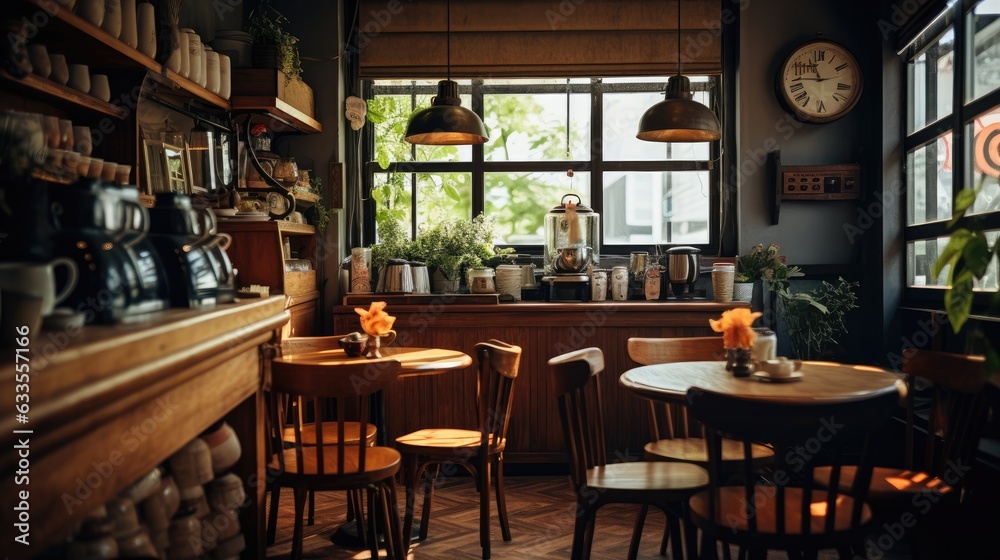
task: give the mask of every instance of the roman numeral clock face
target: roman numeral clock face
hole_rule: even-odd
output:
[[[859,65],[852,55],[840,45],[829,41],[820,40],[807,43],[795,50],[783,63],[779,69],[776,86],[779,91],[779,98],[787,109],[798,119],[813,123],[826,123],[842,117],[852,109],[860,97],[862,89],[862,78]]]

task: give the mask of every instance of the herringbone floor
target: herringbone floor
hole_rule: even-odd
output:
[[[506,476],[508,510],[513,540],[508,543],[502,541],[494,501],[491,505],[492,558],[496,560],[553,559],[566,560],[570,555],[575,502],[567,477],[514,477]],[[413,559],[471,559],[482,558],[478,535],[478,497],[471,478],[454,478],[444,482],[434,495],[431,524],[427,541],[412,543],[409,557]],[[329,537],[345,519],[345,493],[331,492],[316,494],[315,526],[305,527],[304,558],[357,559],[371,558],[367,550],[350,550],[331,544]],[[636,507],[609,505],[599,510],[592,554],[593,560],[626,558]],[[293,510],[291,491],[281,493],[277,538],[274,545],[267,550],[268,558],[288,558],[291,547]],[[663,531],[664,515],[657,510],[651,510],[644,529],[639,558],[658,559],[659,542]],[[403,488],[398,487],[401,512],[404,498]],[[786,558],[783,553],[770,553],[769,558]],[[836,558],[834,554],[819,558]]]

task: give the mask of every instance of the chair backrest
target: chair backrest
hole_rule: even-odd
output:
[[[903,370],[907,375],[908,392],[906,398],[907,417],[905,447],[905,468],[912,470],[918,470],[941,476],[950,468],[971,466],[986,419],[989,407],[984,389],[987,383],[985,361],[982,357],[919,350],[904,356]],[[926,428],[919,426],[915,404],[918,378],[930,382],[930,405]]]
[[[779,533],[832,533],[836,524],[841,531],[845,520],[851,530],[859,528],[863,520],[863,505],[867,497],[873,466],[868,438],[874,429],[887,420],[898,407],[900,395],[894,386],[860,398],[819,401],[777,400],[731,396],[694,387],[687,392],[687,402],[692,415],[705,426],[708,450],[711,498],[709,502],[710,514],[715,523],[731,524],[718,504],[721,484],[722,437],[732,438],[743,442],[743,510],[734,514],[747,523],[747,529],[752,533],[758,531],[758,499],[771,500],[776,506],[775,526],[766,529]],[[818,462],[829,463],[831,471],[828,488],[838,489],[843,464],[857,465],[850,495],[854,498],[850,511],[838,510],[838,492],[828,492],[826,501],[813,503],[814,469]],[[769,442],[774,448],[773,487],[756,486],[753,474],[751,444],[760,441]],[[786,512],[786,491],[793,488],[802,493],[800,512]],[[802,520],[798,527],[787,527],[789,518]],[[816,526],[816,518],[823,518],[821,527]],[[773,493],[768,497],[763,488]]]
[[[477,403],[481,445],[484,449],[489,446],[491,434],[495,446],[500,445],[506,437],[512,408],[513,385],[519,373],[520,357],[523,350],[519,347],[492,338],[490,341],[476,344],[475,349],[479,370],[477,389]]]
[[[570,460],[571,479],[578,490],[585,486],[587,469],[607,464],[603,426],[602,401],[598,375],[604,368],[604,353],[598,348],[587,348],[553,357],[548,361],[551,371],[550,384],[553,393],[557,398],[559,412]]]
[[[722,336],[663,338],[628,338],[627,345],[629,359],[641,365],[648,365],[689,361],[709,361],[726,359]],[[697,423],[688,421],[688,415],[683,407],[649,400],[651,434],[654,440],[671,439],[678,437],[701,437],[702,433]]]
[[[399,362],[391,359],[381,359],[360,363],[349,363],[329,365],[271,362],[271,397],[268,421],[277,426],[286,416],[282,404],[296,402],[299,413],[293,415],[294,451],[298,468],[297,474],[349,474],[364,471],[366,452],[369,448],[365,436],[350,441],[345,432],[345,422],[356,421],[360,424],[360,434],[366,434],[370,417],[370,395],[381,390],[396,380],[402,367]],[[316,432],[314,445],[304,445],[302,434],[306,422],[304,412],[308,401],[312,403],[316,417],[312,427]],[[337,442],[331,444],[323,441],[323,422],[337,422]],[[324,448],[336,447],[336,465],[326,465]],[[272,448],[283,462],[283,441],[272,441]],[[280,434],[282,430],[271,428],[268,433]]]

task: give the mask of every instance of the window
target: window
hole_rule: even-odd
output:
[[[670,144],[644,142],[634,138],[640,117],[646,109],[663,99],[666,78],[641,78],[499,79],[458,81],[463,105],[481,114],[491,136],[484,146],[413,146],[401,140],[411,111],[428,106],[436,90],[436,81],[367,81],[370,119],[376,123],[364,157],[366,186],[372,188],[371,209],[377,221],[394,218],[408,224],[415,235],[422,225],[450,216],[470,218],[482,212],[495,219],[500,237],[496,243],[538,254],[543,241],[543,217],[567,193],[574,193],[601,215],[603,253],[625,253],[659,244],[698,246],[705,252],[718,249],[721,184],[718,143]],[[718,104],[719,76],[690,76],[695,100],[713,108]]]
[[[943,17],[938,18],[907,47],[905,140],[906,160],[906,278],[909,298],[940,297],[940,290],[928,289],[947,285],[947,268],[936,277],[931,273],[934,265],[949,240],[947,225],[953,214],[957,193],[967,186],[983,186],[969,211],[983,221],[991,244],[1000,233],[1000,0],[986,0],[966,10],[961,2],[951,2]],[[978,291],[996,291],[998,287],[998,263],[994,256],[987,269],[987,274],[975,285]]]

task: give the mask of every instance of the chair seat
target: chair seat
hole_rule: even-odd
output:
[[[678,492],[676,499],[684,499],[693,492],[707,486],[709,481],[708,472],[703,468],[693,464],[638,461],[639,462],[617,463],[592,468],[587,470],[586,484],[588,488],[600,491],[613,491],[620,495],[623,492],[634,492],[639,496],[653,491],[660,492],[674,490]]]
[[[647,443],[644,448],[648,460],[668,460],[693,463],[703,465],[708,463],[707,444],[704,438],[676,438],[674,439],[663,439]],[[742,466],[744,461],[743,446],[742,442],[729,439],[722,439],[722,455],[723,469],[735,464]],[[773,461],[774,453],[772,449],[764,445],[758,444],[751,444],[752,468],[756,469],[765,466]]]
[[[396,438],[397,448],[404,453],[432,454],[439,451],[460,448],[474,448],[479,446],[481,442],[481,435],[479,431],[459,429],[445,428],[441,429],[423,429]],[[492,451],[502,451],[505,446],[506,440],[502,440],[498,446],[493,446],[493,435],[491,434],[488,441]]]
[[[892,503],[910,504],[912,499],[919,494],[948,494],[953,489],[944,480],[924,472],[876,466],[873,470],[868,499],[873,503],[894,504]],[[849,492],[852,487],[857,468],[853,466],[842,466],[838,489],[842,492]],[[814,481],[818,484],[828,488],[831,471],[831,467],[817,467],[814,472]]]
[[[742,486],[726,486],[718,489],[720,497],[716,520],[709,519],[710,491],[701,492],[689,499],[693,519],[700,528],[714,526],[738,533],[749,531],[746,513],[746,489]],[[764,534],[777,535],[777,501],[776,488],[771,486],[755,486],[757,532]],[[799,535],[805,537],[811,536],[802,532],[801,510],[803,493],[801,488],[785,488],[785,536]],[[825,532],[827,491],[814,488],[810,501],[810,533],[833,535]],[[849,496],[838,493],[834,529],[834,533],[842,533],[851,530],[851,516],[855,501]],[[862,504],[861,525],[868,523],[871,518],[871,510],[867,504]]]
[[[325,444],[336,444],[338,440],[338,427],[337,422],[322,422],[323,440]],[[302,445],[316,446],[316,423],[310,423],[302,426],[301,431]],[[345,443],[355,443],[359,442],[360,422],[345,422]],[[295,443],[294,427],[289,426],[284,428],[282,432],[282,442]],[[366,440],[370,446],[374,443],[377,431],[373,424],[369,423],[366,429]]]
[[[380,480],[395,475],[401,465],[401,454],[393,448],[379,446],[366,448],[365,467],[364,472],[358,472],[359,455],[355,449],[346,449],[344,457],[345,462],[343,474],[338,469],[339,454],[337,447],[323,447],[323,469],[319,470],[317,447],[302,447],[302,462],[300,466],[295,449],[283,449],[284,468],[283,476],[292,477],[298,476],[305,477],[336,475],[348,478],[354,473],[365,479]],[[277,455],[269,463],[269,468],[280,468]]]

